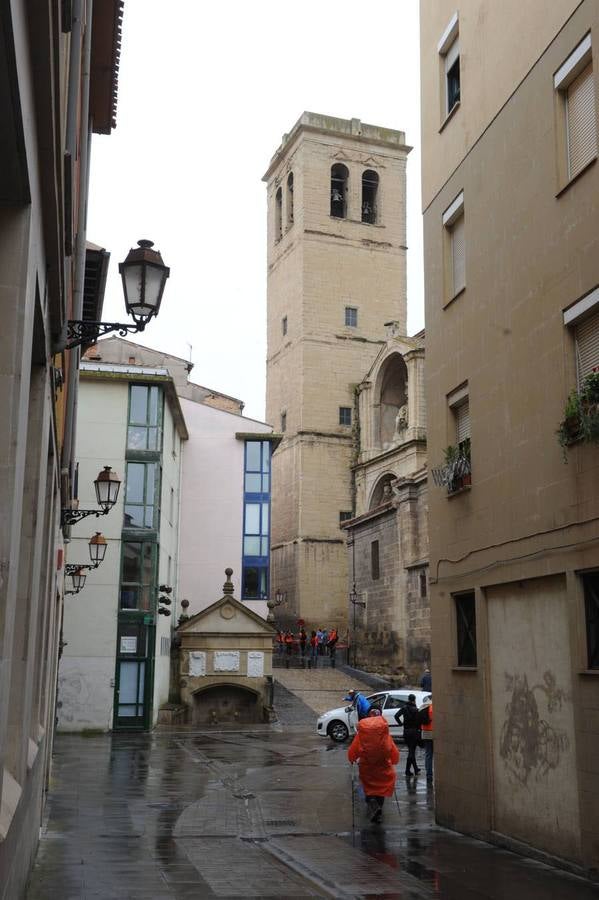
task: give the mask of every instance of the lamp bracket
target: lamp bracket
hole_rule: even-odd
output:
[[[67,323],[67,340],[66,351],[85,344],[95,344],[98,338],[112,332],[118,332],[121,337],[125,337],[129,333],[133,334],[145,330],[146,321],[140,321],[134,324],[126,323],[103,322],[84,320],[69,320]]]
[[[89,516],[94,515],[97,517],[107,514],[111,509],[96,509],[86,510],[65,508],[61,510],[61,527],[64,527],[68,525],[73,525],[77,523],[81,520]]]
[[[80,570],[84,569],[91,570],[95,569],[99,566],[99,562],[95,564],[66,564],[64,568],[65,574],[67,576],[75,574]]]

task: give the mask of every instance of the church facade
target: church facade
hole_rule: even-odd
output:
[[[350,628],[350,660],[353,665],[393,677],[402,682],[416,684],[422,669],[430,662],[430,613],[428,595],[428,557],[426,421],[424,390],[424,334],[408,337],[400,333],[398,322],[387,323],[387,340],[358,388],[358,421],[356,454],[351,470],[355,499],[355,515],[345,523],[349,568]]]

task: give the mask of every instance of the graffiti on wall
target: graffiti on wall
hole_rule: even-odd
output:
[[[568,699],[568,694],[558,687],[553,673],[548,669],[543,676],[542,683],[529,686],[527,674],[505,673],[505,689],[511,696],[506,706],[500,741],[500,754],[509,770],[521,784],[526,785],[531,777],[537,780],[545,777],[549,771],[557,768],[561,757],[571,744],[566,732],[553,726],[543,718],[539,708],[539,700],[549,714],[559,710]]]

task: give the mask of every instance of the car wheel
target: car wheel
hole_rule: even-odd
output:
[[[328,726],[328,734],[331,739],[336,742],[344,742],[349,737],[349,731],[346,725],[341,720],[335,720]]]

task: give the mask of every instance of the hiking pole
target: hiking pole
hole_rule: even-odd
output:
[[[397,806],[399,816],[401,817],[401,812],[397,794],[396,785],[395,783],[394,786],[394,794]]]
[[[351,776],[351,791],[352,825],[352,847],[355,847],[355,801],[354,778],[354,764],[352,763],[350,768]]]

